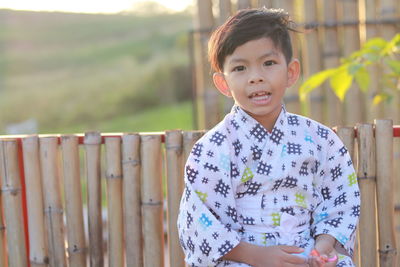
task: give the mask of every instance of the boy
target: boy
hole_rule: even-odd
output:
[[[215,73],[213,77],[215,85],[221,93],[236,100],[233,109],[221,122],[208,132],[194,145],[185,168],[185,188],[182,198],[178,223],[181,244],[186,256],[185,260],[192,266],[354,266],[351,258],[360,207],[360,195],[351,159],[339,138],[328,128],[308,118],[288,113],[281,104],[285,90],[297,81],[299,74],[299,61],[293,58],[289,32],[289,17],[281,10],[249,9],[239,11],[212,34],[209,44],[209,58]]]

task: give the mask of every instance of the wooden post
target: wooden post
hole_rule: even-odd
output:
[[[123,267],[124,263],[123,224],[122,177],[121,154],[121,139],[118,137],[105,137],[106,161],[107,168],[106,172],[107,192],[107,196],[108,204],[107,208],[108,212],[108,250],[109,266],[118,267]]]
[[[376,198],[375,194],[376,184],[376,160],[375,143],[372,124],[357,124],[358,136],[357,134],[358,148],[358,163],[357,176],[359,180],[359,184],[362,198],[361,207],[361,211],[359,227],[360,239],[359,237],[360,251],[361,256],[360,261],[362,267],[374,267],[378,266],[377,255],[377,233],[376,210]]]
[[[347,149],[353,163],[354,168],[357,169],[356,165],[355,144],[355,132],[353,127],[338,127],[337,132],[338,135],[344,144]],[[359,230],[357,230],[357,235],[354,250],[353,260],[356,266],[360,266],[360,261],[359,240]]]
[[[376,168],[377,176],[377,202],[378,214],[379,236],[379,259],[380,267],[387,267],[396,266],[396,247],[395,236],[394,213],[393,162],[393,122],[390,120],[375,120],[376,152],[376,156],[377,164]]]
[[[103,250],[103,238],[101,204],[101,137],[99,133],[95,132],[87,132],[84,139],[85,151],[86,172],[87,180],[87,195],[89,235],[89,244],[90,266],[93,267],[104,267]]]
[[[3,209],[7,231],[6,235],[7,239],[8,255],[8,262],[9,266],[18,267],[28,267],[23,220],[22,208],[21,185],[18,162],[18,155],[17,140],[0,140],[0,165],[1,187],[2,201],[4,205]]]
[[[46,237],[45,225],[43,196],[42,183],[42,179],[39,156],[39,140],[38,136],[32,136],[22,139],[24,168],[26,188],[27,204],[28,217],[29,241],[30,254],[29,257],[31,267],[46,267],[49,261],[48,254],[48,249]]]
[[[83,218],[83,213],[81,189],[80,167],[79,158],[78,137],[71,135],[64,135],[61,142],[63,155],[64,190],[67,225],[68,249],[68,256],[69,265],[72,266],[81,267],[86,266],[86,257],[87,251],[85,237]]]
[[[125,243],[126,265],[133,267],[142,267],[143,265],[142,231],[141,206],[141,185],[140,181],[141,177],[140,146],[140,134],[124,134],[122,138],[123,148],[123,184],[124,206]]]
[[[164,242],[163,219],[163,201],[162,178],[161,136],[157,135],[142,135],[141,140],[142,176],[142,213],[144,245],[144,266],[160,267],[164,267]]]
[[[168,236],[169,262],[170,266],[185,266],[184,255],[179,241],[177,225],[177,221],[179,209],[179,205],[183,190],[184,185],[183,180],[183,162],[182,158],[183,154],[183,143],[182,132],[178,130],[174,131],[170,131],[166,132],[166,140],[165,144],[166,150],[167,172],[167,201],[168,207],[167,211],[168,219]]]
[[[364,96],[360,90],[356,85],[350,87],[345,98],[345,115],[344,122],[348,125],[354,125],[359,122],[365,121],[365,105]],[[360,38],[359,27],[358,23],[353,25],[348,25],[344,26],[343,33],[343,48],[344,56],[349,56],[353,52],[360,48]],[[347,0],[342,2],[343,21],[358,21],[359,17],[358,0]]]
[[[61,193],[59,171],[59,162],[57,161],[59,158],[58,141],[58,137],[42,137],[40,140],[40,156],[42,175],[42,179],[44,199],[44,210],[45,214],[49,249],[49,261],[51,267],[56,267],[67,266],[66,259],[64,229],[63,212],[63,207],[61,199]]]
[[[338,66],[339,64],[340,53],[339,40],[337,37],[338,33],[337,27],[323,27],[323,34],[322,57],[324,69],[333,68]],[[343,108],[343,105],[337,97],[332,91],[329,85],[326,83],[321,87],[325,91],[326,101],[326,124],[330,126],[339,125],[343,125],[343,116],[342,112]],[[337,23],[337,2],[329,0],[322,1],[323,5],[323,14],[324,22],[330,24]]]
[[[321,59],[320,54],[321,56],[321,46],[319,40],[319,30],[316,26],[315,28],[309,30],[304,40],[305,42],[305,46],[303,50],[303,72],[305,77],[309,77],[322,69]],[[323,94],[321,88],[315,90],[310,93],[310,117],[318,121],[322,122],[324,117],[323,114],[323,103],[324,99]],[[305,23],[307,24],[318,23],[317,10],[317,1],[315,0],[304,1],[304,15]]]
[[[212,4],[211,0],[197,0],[197,15],[195,21],[194,44],[195,48],[196,74],[197,105],[199,128],[203,129],[205,128],[209,129],[216,125],[220,119],[220,110],[218,104],[219,94],[214,87],[211,77],[211,70],[207,58],[207,50],[209,37],[214,25],[214,20],[212,10]]]

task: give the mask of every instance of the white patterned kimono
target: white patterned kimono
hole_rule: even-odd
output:
[[[342,142],[332,130],[313,120],[297,115],[288,113],[283,107],[272,131],[267,130],[238,106],[234,106],[231,112],[218,125],[208,132],[194,145],[185,167],[185,189],[181,200],[178,224],[181,245],[186,255],[185,259],[190,266],[250,266],[246,264],[227,261],[219,259],[242,241],[262,246],[281,245],[294,245],[305,249],[304,253],[298,255],[307,258],[314,245],[314,238],[320,234],[331,234],[346,251],[348,255],[352,255],[356,228],[360,211],[360,194],[354,169],[348,153]],[[350,256],[340,255],[337,266],[354,266]]]

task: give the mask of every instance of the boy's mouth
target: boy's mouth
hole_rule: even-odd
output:
[[[266,91],[258,91],[260,92],[255,92],[251,94],[250,94],[249,98],[253,100],[264,100],[268,99],[271,95],[273,93]]]

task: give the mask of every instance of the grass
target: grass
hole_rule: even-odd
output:
[[[168,106],[159,106],[133,114],[126,116],[122,116],[103,121],[96,125],[90,127],[89,129],[87,125],[75,125],[71,127],[53,129],[43,129],[42,133],[79,133],[88,131],[112,132],[152,132],[177,129],[186,130],[194,129],[193,118],[192,105],[190,101],[184,102]]]
[[[99,128],[106,132],[112,132],[117,130],[138,132],[161,131],[168,129],[177,129],[188,130],[193,129],[192,116],[192,106],[190,102],[183,102],[185,103],[176,104],[171,106],[157,107],[144,112],[133,115],[117,118],[108,122],[102,123]]]
[[[191,27],[191,15],[182,13],[140,16],[133,14],[106,15],[98,14],[73,14],[54,12],[39,12],[0,10],[0,17],[6,22],[0,25],[0,109],[8,112],[0,112],[0,134],[5,134],[6,126],[33,119],[39,124],[39,133],[81,132],[90,129],[101,131],[156,131],[164,128],[192,128],[188,118],[190,107],[186,106],[185,121],[175,118],[180,116],[172,105],[179,101],[190,99],[191,75],[187,48],[188,32]],[[160,118],[157,114],[171,112],[172,119],[164,119],[155,125],[148,122]],[[149,119],[143,114],[145,110],[158,110],[158,106],[167,107],[159,112],[150,112]]]

